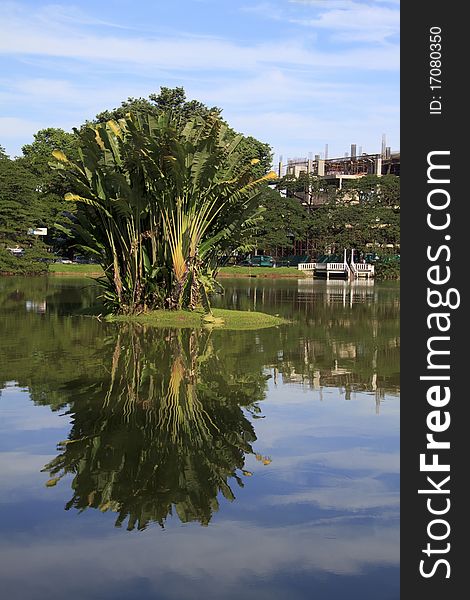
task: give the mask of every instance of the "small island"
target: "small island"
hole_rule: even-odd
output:
[[[154,327],[188,328],[195,329],[203,327],[209,329],[213,327],[222,328],[226,330],[254,330],[286,324],[290,322],[280,317],[256,311],[244,311],[215,308],[211,310],[211,314],[207,314],[202,308],[193,311],[181,310],[170,311],[166,310],[156,310],[134,315],[106,315],[105,320],[116,322],[133,322]]]
[[[163,112],[158,116],[128,113],[124,118],[86,127],[80,133],[79,159],[71,160],[62,150],[54,150],[52,167],[62,175],[70,190],[65,195],[66,200],[81,205],[80,218],[71,222],[70,229],[82,241],[80,249],[94,257],[104,273],[97,280],[102,289],[101,299],[107,320],[132,320],[154,326],[219,327],[242,329],[274,326],[283,323],[282,319],[262,313],[211,309],[210,296],[222,287],[216,279],[222,258],[240,245],[240,233],[251,225],[262,210],[257,200],[261,185],[277,176],[272,172],[257,177],[255,168],[260,159],[245,158],[237,151],[243,136],[234,134],[216,113],[211,112],[204,117],[196,116],[186,121]]]

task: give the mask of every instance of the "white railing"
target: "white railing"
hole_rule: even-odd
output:
[[[359,277],[362,275],[365,276],[365,275],[369,278],[374,276],[375,269],[374,265],[367,263],[357,263],[351,262],[351,269],[357,279]]]
[[[327,265],[327,271],[346,271],[348,270],[347,265],[346,263],[337,263],[331,262],[333,263],[326,263]]]
[[[358,263],[354,265],[358,272],[359,271],[373,272],[374,270],[374,265],[373,265],[366,263]]]
[[[356,277],[363,275],[374,276],[374,265],[366,263],[358,263],[352,262],[349,264],[346,262],[324,262],[320,263],[314,262],[309,263],[299,263],[297,267],[299,271],[311,271],[316,272],[320,271],[333,272],[344,272],[349,274],[351,273]]]

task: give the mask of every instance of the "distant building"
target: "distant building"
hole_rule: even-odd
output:
[[[323,204],[327,197],[327,188],[342,189],[345,182],[361,178],[367,175],[374,175],[381,176],[389,174],[400,176],[400,152],[391,152],[388,146],[383,154],[362,154],[357,156],[354,143],[351,147],[351,155],[338,158],[325,159],[318,156],[314,158],[298,158],[288,159],[284,174],[284,165],[280,161],[278,170],[279,176],[291,176],[297,179],[303,175],[313,175],[319,182],[318,190],[306,192],[298,192],[294,195],[305,204],[314,207]]]
[[[380,176],[388,174],[400,175],[400,152],[390,153],[384,157],[380,154],[363,154],[359,156],[349,156],[337,158],[325,159],[318,157],[314,159],[300,158],[288,159],[286,171],[286,175],[290,174],[297,177],[301,174],[311,174],[323,179],[340,182],[347,178],[351,179],[373,174]]]

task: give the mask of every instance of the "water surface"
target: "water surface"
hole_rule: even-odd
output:
[[[104,323],[83,314],[95,302],[96,289],[88,279],[52,278],[0,278],[0,553],[0,576],[5,597],[22,599],[252,599],[398,599],[399,547],[399,290],[396,284],[261,280],[222,280],[227,293],[214,301],[217,305],[284,315],[292,324],[258,331],[177,330]]]

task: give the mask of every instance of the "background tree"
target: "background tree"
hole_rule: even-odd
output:
[[[324,240],[326,246],[330,247],[333,252],[340,252],[345,248],[349,249],[353,248],[360,251],[365,251],[370,243],[376,248],[386,244],[398,242],[397,237],[399,221],[399,216],[391,210],[367,207],[360,205],[336,205],[327,209],[327,218],[329,222]]]
[[[323,204],[332,200],[336,195],[336,187],[329,185],[323,180],[312,174],[301,172],[297,178],[292,174],[287,174],[279,179],[276,186],[278,190],[283,190],[288,197],[297,199],[303,205],[309,209],[314,209],[319,205]]]
[[[376,175],[368,175],[363,177],[345,182],[342,190],[338,191],[337,198],[346,202],[353,200],[357,200],[362,205],[366,204],[372,207],[379,206],[399,209],[400,203],[400,177],[393,175],[386,175],[379,177]]]
[[[70,133],[58,128],[47,128],[38,131],[34,136],[34,140],[31,144],[27,144],[22,147],[23,156],[17,160],[35,179],[42,215],[42,221],[48,229],[48,235],[44,240],[62,254],[73,254],[72,246],[76,243],[77,239],[68,239],[55,227],[56,223],[64,225],[70,222],[70,218],[75,214],[77,207],[70,202],[65,201],[64,197],[68,190],[63,179],[56,171],[51,170],[49,163],[52,159],[52,151],[58,150],[64,153],[73,160],[77,160],[79,153],[79,139],[74,133]]]
[[[365,251],[372,246],[375,250],[379,249],[383,252],[390,252],[385,247],[389,245],[398,246],[400,241],[400,221],[398,177],[390,175],[382,178],[371,177],[354,180],[337,193],[329,202],[313,211],[311,223],[310,235],[315,241],[315,247],[318,253],[341,252],[344,248]],[[382,186],[382,179],[387,179]]]
[[[187,101],[185,92],[183,87],[169,88],[161,86],[159,94],[153,93],[149,95],[148,99],[144,98],[134,98],[130,97],[121,103],[120,107],[103,111],[96,116],[92,123],[105,123],[111,119],[118,120],[125,117],[130,113],[136,113],[158,117],[161,113],[165,113],[171,116],[174,121],[179,121],[183,124],[195,116],[199,116],[204,118],[212,114],[221,115],[221,109],[215,106],[210,108],[197,100]]]
[[[294,246],[294,240],[304,239],[309,228],[310,214],[296,199],[282,196],[278,191],[264,185],[259,198],[260,205],[264,210],[258,223],[253,241],[258,249],[262,249],[269,255],[273,249],[282,249],[291,250]]]
[[[197,100],[187,100],[185,91],[183,87],[170,88],[161,86],[159,94],[151,93],[148,98],[129,98],[121,103],[121,107],[103,111],[97,115],[93,123],[105,123],[110,120],[118,120],[125,117],[130,113],[148,115],[156,117],[163,113],[169,115],[173,120],[182,126],[194,117],[206,118],[210,115],[221,117],[222,109],[215,106],[209,107]],[[253,167],[253,174],[258,178],[270,172],[272,161],[272,150],[269,144],[261,142],[252,136],[243,136],[239,142],[238,152],[243,163],[254,158],[258,161]],[[228,133],[234,138],[239,134],[224,121],[228,128]]]
[[[36,188],[37,180],[18,160],[12,160],[5,154],[4,149],[0,147],[0,272],[34,272],[44,270],[44,263],[39,263],[38,259],[47,257],[46,247],[39,237],[28,233],[28,229],[40,227],[46,225],[44,218],[44,209]],[[12,254],[7,248],[19,248],[24,250],[24,255],[20,256]]]
[[[52,171],[49,166],[54,150],[62,152],[73,162],[78,161],[80,140],[78,133],[70,133],[58,128],[46,128],[37,132],[32,143],[24,145],[22,149],[23,155],[18,160],[34,179],[34,186],[38,194],[39,204],[42,208],[41,222],[49,228],[46,242],[59,252],[72,258],[79,240],[73,233],[75,229],[69,226],[71,221],[79,221],[83,213],[83,209],[72,202],[64,200],[64,195],[72,190],[70,181],[66,184],[63,178],[59,177],[56,171]],[[157,117],[164,112],[170,114],[173,120],[182,126],[194,117],[206,118],[210,115],[220,116],[221,109],[215,106],[209,107],[196,100],[187,100],[183,87],[169,88],[161,86],[159,93],[150,94],[148,98],[128,98],[120,107],[99,113],[91,123],[86,123],[79,128],[83,132],[87,126],[125,118],[129,113]],[[266,175],[270,170],[272,154],[270,146],[257,140],[251,136],[242,136],[238,143],[238,151],[241,165],[253,160],[252,171],[256,179]],[[239,135],[226,124],[227,128],[227,135],[233,139]],[[64,230],[70,232],[66,237]],[[60,227],[55,227],[56,222]]]

